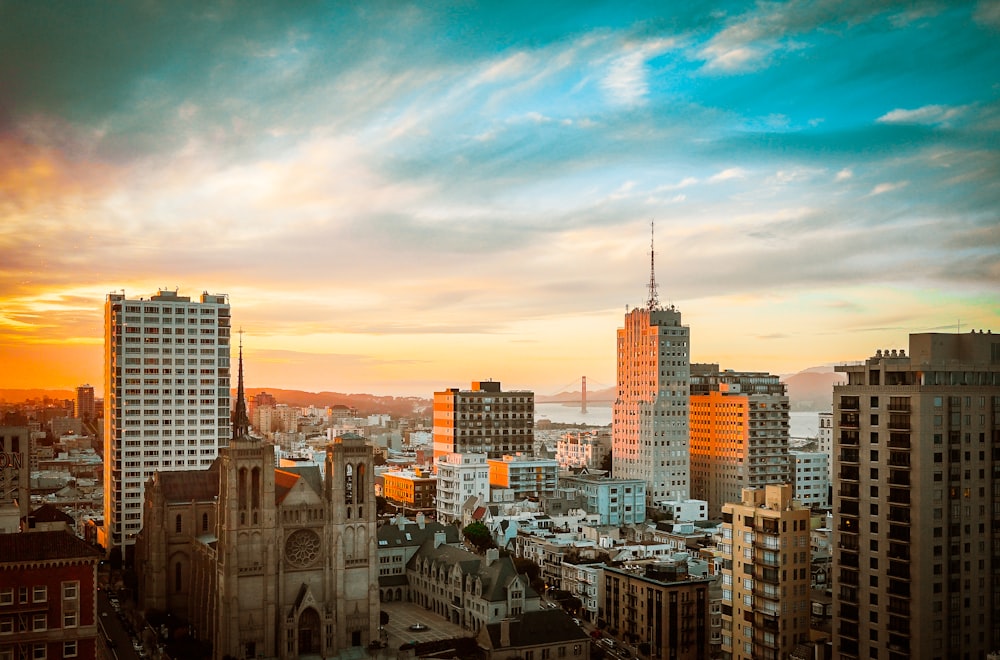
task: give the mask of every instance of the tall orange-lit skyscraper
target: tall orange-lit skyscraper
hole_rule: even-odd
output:
[[[664,307],[659,304],[655,280],[654,257],[652,250],[648,301],[645,306],[626,313],[624,327],[617,330],[617,394],[613,409],[612,440],[613,472],[615,477],[641,479],[647,482],[647,497],[653,502],[668,500],[686,500],[689,496],[689,465],[688,410],[690,358],[689,327],[681,325],[681,314],[674,306]]]
[[[718,364],[696,364],[691,366],[690,393],[690,415],[691,491],[694,498],[709,501],[709,517],[719,517],[724,503],[740,502],[744,488],[760,488],[767,484],[783,484],[792,482],[792,463],[788,454],[789,402],[784,385],[777,376],[764,372],[737,372],[730,370],[720,371]]]

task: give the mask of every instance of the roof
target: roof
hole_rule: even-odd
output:
[[[567,613],[560,609],[544,609],[544,610],[525,612],[518,618],[509,621],[510,635],[510,644],[507,648],[528,647],[576,641],[589,641],[588,634],[577,625]],[[501,622],[486,625],[492,648],[500,648]]]
[[[286,466],[280,469],[300,476],[312,488],[315,493],[323,495],[323,481],[319,466],[314,464],[308,464],[310,465]]]
[[[219,490],[219,474],[218,459],[206,470],[187,470],[158,472],[154,474],[154,479],[158,480],[161,490],[166,501],[173,502],[205,501],[217,499]]]
[[[482,582],[482,598],[490,602],[507,600],[507,587],[519,575],[510,557],[498,557],[491,562],[487,558],[454,546],[442,545],[434,548],[433,539],[425,541],[407,564],[407,570],[416,570],[417,563],[424,560],[430,560],[435,569],[442,568],[449,572],[457,564],[465,576],[476,577]],[[538,595],[530,586],[527,577],[522,578],[525,589],[525,598],[534,598]]]
[[[99,559],[104,555],[100,550],[71,533],[63,531],[47,531],[43,532],[32,532],[0,534],[0,565],[33,561],[45,561],[63,559]]]
[[[29,518],[34,518],[36,523],[64,522],[71,525],[74,523],[74,519],[69,515],[50,504],[46,503],[36,509],[29,514]]]
[[[275,469],[275,500],[276,504],[280,504],[299,480],[300,476],[291,470]]]
[[[402,530],[398,524],[389,523],[377,528],[378,548],[391,547],[419,546],[429,539],[433,540],[435,533],[444,532],[446,536],[445,543],[450,544],[456,544],[460,542],[460,531],[455,525],[447,525],[434,521],[428,521],[424,523],[422,529],[419,523],[406,520]]]

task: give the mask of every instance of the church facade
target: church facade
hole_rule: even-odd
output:
[[[234,437],[209,470],[156,473],[146,486],[144,526],[137,542],[136,561],[140,606],[147,610],[169,611],[189,621],[197,638],[212,642],[213,659],[331,657],[356,655],[378,637],[379,602],[376,545],[377,541],[372,449],[362,437],[350,433],[339,437],[326,448],[325,475],[316,467],[276,468],[275,448],[249,435],[242,384],[242,363],[234,423]]]

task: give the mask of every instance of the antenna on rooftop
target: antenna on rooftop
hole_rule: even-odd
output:
[[[657,287],[655,279],[655,256],[654,241],[655,223],[651,220],[651,234],[650,265],[651,265],[647,306],[650,311],[660,308],[657,292]]]

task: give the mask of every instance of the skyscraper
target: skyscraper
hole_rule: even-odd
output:
[[[709,501],[709,517],[718,517],[724,504],[730,502],[741,502],[743,488],[760,488],[767,484],[781,484],[792,482],[792,464],[788,453],[789,431],[789,401],[779,377],[765,372],[737,372],[730,370],[720,371],[718,364],[696,364],[691,366],[690,389],[690,413],[691,491],[694,498]]]
[[[142,525],[142,500],[145,481],[155,472],[209,467],[230,435],[230,308],[225,295],[203,293],[198,303],[173,291],[161,291],[147,299],[127,299],[123,293],[108,294],[105,307],[104,478],[104,525],[100,540],[107,549],[130,546]]]
[[[963,334],[910,334],[908,351],[880,350],[862,363],[839,365],[835,370],[847,374],[847,383],[834,388],[834,568],[835,657],[898,660],[905,658],[981,658],[1000,647],[1000,362],[1000,336],[977,332]]]
[[[484,453],[490,458],[499,458],[506,454],[520,452],[531,455],[533,451],[534,392],[521,390],[503,391],[499,381],[473,382],[469,390],[454,388],[434,393],[433,414],[433,442],[435,459],[454,453]]]
[[[76,390],[77,396],[75,410],[75,417],[84,421],[93,421],[95,417],[95,406],[94,387],[88,384],[77,386]]]
[[[624,327],[617,330],[617,395],[613,407],[612,439],[613,473],[615,477],[641,479],[648,483],[647,495],[651,501],[689,499],[689,455],[688,422],[690,359],[689,327],[681,325],[681,313],[672,305],[663,308],[658,301],[652,250],[648,301],[644,307],[634,309],[626,314]]]

